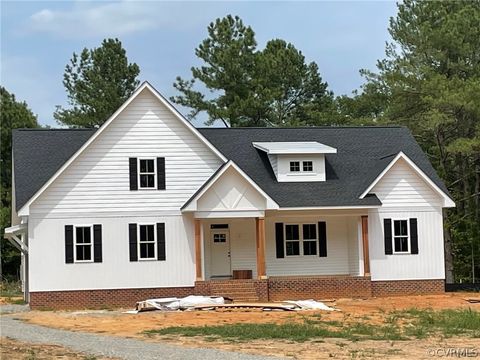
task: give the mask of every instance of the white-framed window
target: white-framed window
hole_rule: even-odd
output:
[[[290,161],[290,172],[300,172],[300,161]]]
[[[303,160],[302,165],[303,172],[313,172],[313,161],[304,161]]]
[[[317,255],[318,232],[316,224],[304,223],[306,224],[285,224],[284,235],[285,233],[285,252],[286,256],[304,256]]]
[[[409,223],[408,219],[401,219],[395,220],[395,218],[392,222],[393,246],[393,253],[409,253],[410,249],[409,248]]]
[[[289,162],[289,168],[291,173],[313,173],[314,170],[313,161],[309,160],[299,161],[301,160],[293,160]]]
[[[93,226],[89,225],[79,225],[75,226],[74,237],[74,258],[75,262],[93,262]]]
[[[158,257],[156,255],[158,250],[156,249],[157,245],[156,239],[155,224],[140,224],[138,227],[138,255],[139,253],[138,260],[154,260]]]
[[[227,235],[226,233],[214,233],[213,236],[213,242],[216,243],[226,243],[226,239]]]
[[[138,183],[140,189],[156,189],[156,163],[155,159],[138,159]]]
[[[317,224],[303,224],[302,227],[303,250],[303,255],[317,255],[317,245],[318,241],[317,232]]]
[[[296,256],[300,255],[300,233],[299,228],[301,227],[297,224],[285,224],[285,240],[286,252],[285,252],[287,256]]]

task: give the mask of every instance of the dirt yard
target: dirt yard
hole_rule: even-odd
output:
[[[108,311],[42,312],[34,311],[17,316],[31,323],[52,327],[80,331],[103,333],[127,337],[141,338],[147,341],[164,341],[192,347],[209,347],[258,354],[287,356],[298,359],[339,358],[371,358],[386,357],[390,359],[403,359],[408,358],[431,359],[432,355],[428,352],[436,349],[463,348],[475,349],[480,354],[480,342],[478,338],[455,336],[447,338],[432,337],[404,340],[368,340],[352,341],[345,339],[322,338],[301,342],[295,342],[284,340],[266,340],[236,341],[195,336],[191,337],[172,334],[160,336],[149,336],[143,331],[178,326],[197,326],[248,323],[260,324],[269,323],[279,324],[304,321],[305,317],[317,316],[324,322],[337,322],[344,323],[353,321],[376,325],[384,325],[389,312],[414,308],[419,309],[469,309],[480,311],[480,304],[472,304],[465,301],[467,297],[479,297],[479,294],[452,293],[443,295],[397,297],[370,299],[341,299],[327,304],[341,310],[337,312],[265,312],[256,310],[248,311],[205,311],[164,313],[158,311],[135,314],[125,314],[120,311]]]
[[[23,360],[27,359],[38,360],[54,359],[71,360],[87,360],[91,359],[100,360],[106,360],[110,358],[99,357],[95,357],[75,352],[60,346],[52,345],[34,344],[21,342],[3,337],[0,340],[0,359],[11,360]]]

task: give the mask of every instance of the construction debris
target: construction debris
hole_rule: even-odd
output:
[[[177,298],[175,297],[169,298],[149,299],[144,301],[137,302],[135,310],[125,312],[135,314],[140,312],[158,310],[164,311],[193,310],[213,310],[222,309],[226,310],[243,309],[260,309],[264,311],[289,311],[312,310],[335,311],[339,310],[328,306],[323,303],[312,300],[307,300],[289,301],[270,303],[243,302],[235,303],[229,303],[231,299],[220,297],[198,296],[193,295],[183,298]]]

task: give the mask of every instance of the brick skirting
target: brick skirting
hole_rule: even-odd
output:
[[[171,288],[153,288],[96,290],[60,291],[34,292],[30,292],[30,302],[29,304],[31,309],[45,310],[70,309],[82,309],[86,308],[97,309],[116,307],[134,308],[136,302],[148,299],[167,297],[184,297],[190,295],[194,292],[194,287],[173,287]]]
[[[335,297],[371,297],[370,277],[342,276],[300,276],[296,277],[272,277],[268,279],[269,300],[274,301],[305,299],[323,299]]]
[[[237,284],[244,281],[252,284],[258,297],[259,301],[274,301],[308,299],[318,299],[346,297],[362,298],[401,295],[439,294],[444,292],[444,280],[412,280],[390,281],[371,281],[370,277],[352,276],[300,276],[296,277],[271,277],[265,280],[229,280]],[[53,310],[62,309],[81,309],[88,308],[97,309],[119,307],[133,308],[136,302],[150,298],[173,297],[182,297],[190,295],[212,295],[211,285],[212,281],[197,281],[193,287],[153,288],[97,290],[30,292],[30,308],[35,309]]]
[[[372,289],[372,295],[377,297],[388,296],[413,295],[434,294],[440,294],[445,292],[445,280],[409,280],[387,281],[372,281],[371,285]]]

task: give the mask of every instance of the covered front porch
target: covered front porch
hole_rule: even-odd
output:
[[[196,281],[240,280],[255,279],[261,280],[273,277],[356,276],[369,276],[368,235],[368,216],[359,211],[264,211],[256,217],[246,213],[242,216],[214,218],[195,213],[195,247]]]
[[[282,208],[241,170],[234,163],[228,162],[183,206],[182,210],[194,217],[195,239],[196,290],[208,295],[219,295],[232,294],[236,297],[251,298],[255,293],[259,299],[271,299],[295,295],[311,298],[318,289],[323,289],[325,293],[332,294],[329,289],[340,290],[349,295],[356,289],[361,289],[359,296],[367,296],[370,288],[370,270],[368,248],[368,207],[356,208],[318,208],[302,209]]]

